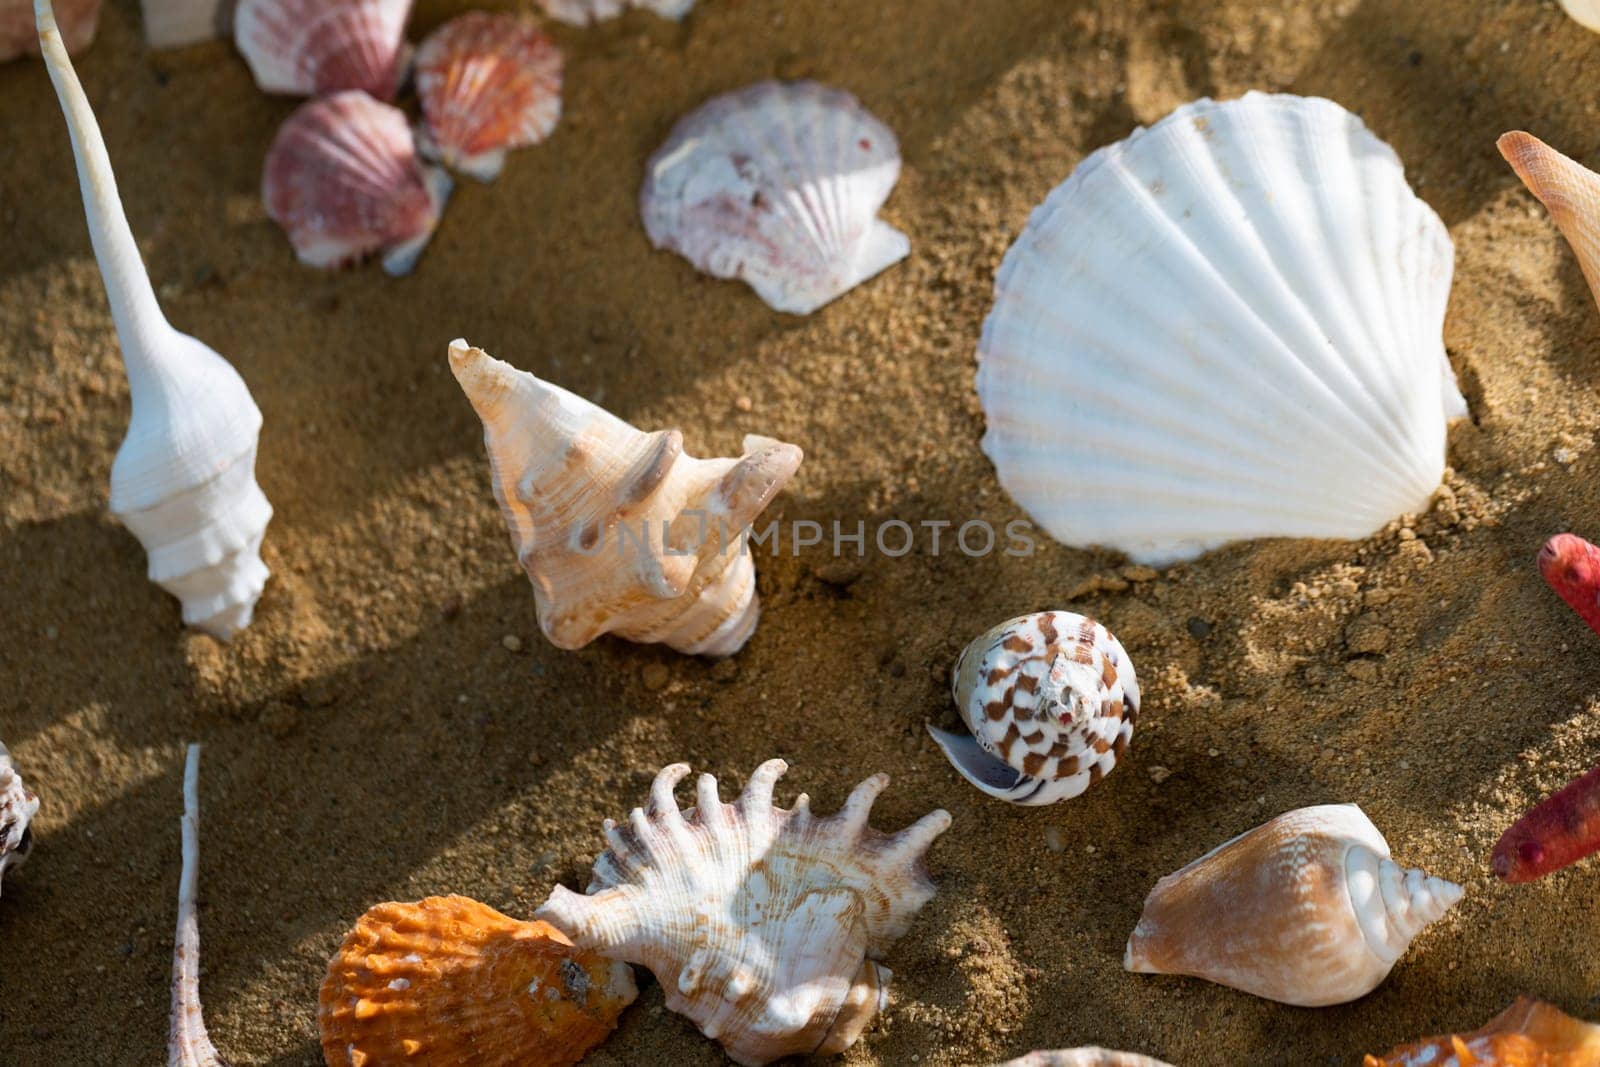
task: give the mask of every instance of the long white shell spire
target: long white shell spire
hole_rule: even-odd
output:
[[[184,621],[225,640],[248,624],[268,574],[258,550],[273,510],[254,479],[254,459],[262,417],[242,379],[226,360],[199,341],[172,328],[161,311],[122,206],[104,140],[61,38],[49,0],[34,0],[41,49],[70,131],[89,231],[114,320],[128,378],[132,408],[129,430],[112,467],[110,507],[148,550],[150,578],[182,600]]]
[[[183,787],[184,813],[182,820],[182,865],[180,877],[178,917],[175,940],[168,1054],[168,1067],[227,1067],[210,1040],[204,1023],[199,994],[199,939],[196,900],[199,853],[198,833],[199,828],[198,781],[200,745],[191,743],[187,749]]]

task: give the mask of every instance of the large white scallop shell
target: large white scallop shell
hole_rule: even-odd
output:
[[[970,735],[954,734],[928,725],[929,732],[958,771],[984,793],[1020,805],[1043,805],[1078,796],[1112,770],[1131,738],[1139,709],[1139,688],[1133,664],[1118,640],[1098,622],[1069,611],[1045,611],[1008,620],[971,642],[958,659],[953,673],[952,694]]]
[[[46,62],[70,131],[88,226],[110,304],[129,382],[132,410],[128,433],[111,466],[110,508],[148,551],[148,576],[182,601],[184,622],[226,640],[248,624],[268,576],[259,549],[273,511],[255,479],[256,450],[262,417],[241,377],[225,359],[202,342],[177,331],[164,319],[121,205],[103,138],[50,15],[48,0],[39,0],[40,36]]]
[[[795,474],[803,455],[797,446],[747,434],[742,458],[699,459],[685,454],[679,430],[643,432],[590,402],[456,340],[449,348],[450,367],[483,423],[493,488],[519,561],[533,585],[541,630],[559,648],[577,649],[606,632],[640,643],[660,642],[688,655],[732,655],[751,637],[759,618],[754,562],[743,532]]]
[[[735,804],[722,804],[712,775],[698,777],[696,807],[680,813],[672,790],[691,770],[682,763],[664,767],[654,782],[648,809],[633,809],[626,826],[605,822],[609,848],[598,858],[586,896],[558,886],[537,914],[572,938],[578,946],[648,967],[660,981],[669,1008],[690,1018],[739,1064],[765,1064],[790,1054],[838,1054],[852,1044],[886,1001],[890,971],[878,963],[936,891],[923,866],[924,852],[951,823],[947,812],[936,810],[901,832],[887,836],[867,826],[871,803],[889,782],[881,773],[857,785],[839,814],[815,818],[803,793],[787,811],[772,804],[773,787],[788,765],[773,759],[758,767]]]
[[[1070,545],[1110,545],[1147,564],[1186,559],[1233,540],[1274,536],[1362,538],[1400,514],[1423,509],[1443,476],[1447,420],[1467,414],[1440,337],[1454,260],[1445,226],[1407,184],[1398,157],[1353,115],[1326,99],[1252,93],[1232,102],[1197,101],[1087,158],[1033,215],[997,272],[995,305],[983,328],[977,386],[989,425],[983,443],[1005,489],[1055,538]]]
[[[31,822],[39,808],[39,799],[26,785],[14,767],[9,752],[4,744],[0,742],[0,889],[6,871],[20,866],[27,860],[33,845]]]
[[[1125,968],[1136,973],[1192,975],[1288,1005],[1314,1007],[1346,1003],[1368,994],[1384,980],[1416,935],[1461,899],[1463,887],[1393,863],[1386,840],[1357,805],[1320,805],[1291,811],[1229,841],[1156,883],[1125,951]]]
[[[393,100],[405,71],[404,30],[413,0],[240,0],[234,14],[234,40],[252,70],[257,85],[265,92],[301,96],[321,95],[342,90],[363,90],[378,100]]]
[[[715,98],[681,120],[649,163],[640,201],[646,231],[655,247],[677,251],[706,274],[744,280],[773,309],[806,315],[907,256],[908,238],[876,216],[897,181],[901,160],[895,135],[850,94],[811,82],[764,82]]]
[[[550,17],[575,25],[588,25],[619,16],[628,8],[647,10],[663,17],[675,20],[682,19],[694,6],[696,0],[540,0],[541,5]]]

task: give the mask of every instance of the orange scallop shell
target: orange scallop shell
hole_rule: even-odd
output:
[[[1383,1058],[1366,1056],[1363,1067],[1544,1067],[1600,1067],[1600,1027],[1568,1016],[1551,1005],[1521,996],[1511,1006],[1479,1030],[1472,1033],[1429,1038],[1396,1048]]]
[[[454,895],[411,903],[382,903],[365,912],[331,961],[319,995],[319,1024],[325,1061],[331,1067],[377,1067],[396,1063],[414,1067],[561,1067],[576,1063],[615,1028],[620,1013],[637,995],[628,965],[577,948],[548,923],[516,921],[477,901]]]

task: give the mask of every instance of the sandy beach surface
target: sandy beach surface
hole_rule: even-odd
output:
[[[655,770],[677,760],[717,774],[729,796],[763,759],[789,760],[781,803],[805,790],[825,813],[872,771],[893,775],[873,822],[888,831],[944,806],[955,823],[930,854],[939,892],[891,954],[893,1003],[842,1064],[977,1064],[1038,1048],[1096,1043],[1154,1054],[1180,1065],[1347,1064],[1423,1033],[1476,1027],[1524,992],[1591,1019],[1600,985],[1600,862],[1517,887],[1492,879],[1487,852],[1517,812],[1600,759],[1600,641],[1541,583],[1532,558],[1551,532],[1597,533],[1600,317],[1567,246],[1494,149],[1499,133],[1523,127],[1590,165],[1600,161],[1600,42],[1550,0],[1085,2],[1062,0],[707,0],[681,25],[639,12],[592,30],[554,29],[567,58],[565,115],[550,142],[513,155],[498,185],[461,181],[438,233],[411,277],[304,269],[260,206],[260,162],[293,101],[262,96],[229,44],[147,53],[134,0],[107,0],[100,36],[77,66],[103,126],[131,220],[171,320],[228,355],[265,412],[258,475],[276,510],[264,551],[273,574],[252,626],[228,647],[181,628],[176,601],[145,579],[141,546],[107,514],[108,468],[128,421],[127,390],[56,101],[38,61],[0,67],[0,732],[41,801],[35,852],[0,898],[0,1063],[147,1066],[164,1055],[184,741],[202,740],[202,986],[213,1040],[237,1065],[317,1064],[316,990],[337,941],[371,903],[457,891],[526,917],[557,883],[581,890],[603,841],[600,823],[643,802]],[[577,653],[548,646],[490,493],[478,422],[446,368],[446,343],[458,334],[647,428],[681,427],[691,453],[735,455],[746,431],[802,444],[807,461],[769,515],[824,523],[1021,518],[981,453],[974,352],[997,264],[1034,206],[1088,153],[1192,98],[1256,89],[1332,97],[1393,145],[1458,246],[1445,340],[1473,417],[1451,433],[1447,489],[1435,507],[1358,543],[1279,541],[1236,545],[1152,576],[1114,555],[1047,544],[1029,560],[929,552],[837,562],[821,549],[759,562],[764,621],[745,651],[723,665],[605,638]],[[853,91],[899,134],[906,165],[885,217],[912,236],[911,258],[807,319],[772,313],[742,285],[712,280],[646,242],[635,207],[644,162],[678,117],[712,95],[771,77],[814,77]],[[1419,939],[1378,992],[1344,1008],[1292,1010],[1196,980],[1124,974],[1121,950],[1155,879],[1282,810],[1357,801],[1405,862],[1467,885],[1467,899]],[[946,681],[960,647],[995,621],[1048,606],[1096,615],[1127,645],[1145,689],[1144,712],[1124,763],[1084,797],[1042,810],[1009,808],[961,783],[923,730],[956,723]],[[642,992],[595,1065],[726,1062],[641,971]],[[422,0],[413,40],[467,5]]]

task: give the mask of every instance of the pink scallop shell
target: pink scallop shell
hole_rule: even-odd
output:
[[[25,55],[39,55],[39,47],[33,0],[0,0],[0,63]],[[55,0],[54,11],[64,44],[70,54],[76,55],[92,43],[97,29],[102,0]]]
[[[417,52],[416,83],[424,115],[419,144],[423,154],[486,182],[498,177],[508,149],[535,144],[547,138],[557,124],[561,113],[562,55],[532,19],[474,11],[451,21],[432,34]]]
[[[270,93],[307,96],[359,88],[379,100],[393,100],[405,72],[404,28],[413,0],[239,0],[234,23],[235,40],[261,89]]]
[[[356,89],[311,101],[298,109],[281,127],[266,158],[262,192],[268,215],[284,228],[301,262],[324,268],[343,266],[382,249],[384,268],[394,275],[409,273],[437,225],[452,183],[443,170],[419,163],[405,113]]]

